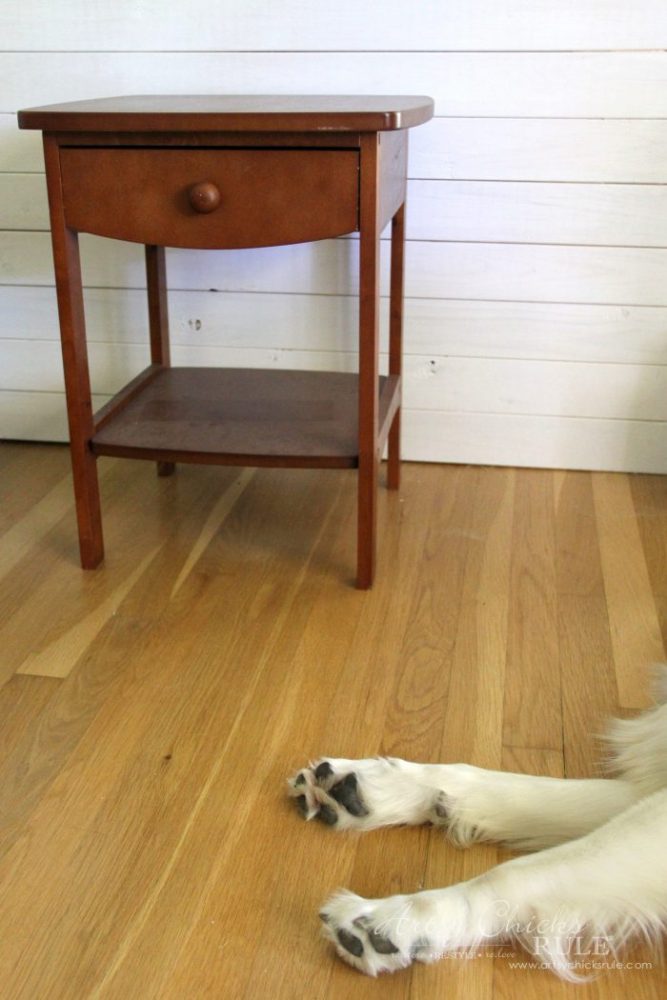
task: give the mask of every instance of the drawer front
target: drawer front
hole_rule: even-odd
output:
[[[60,157],[66,224],[73,229],[129,241],[166,246],[213,249],[252,247],[296,243],[342,235],[358,229],[359,162],[357,150],[282,149],[150,149],[61,147]]]

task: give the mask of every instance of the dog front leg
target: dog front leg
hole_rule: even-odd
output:
[[[664,831],[667,827],[667,791],[661,791],[643,800],[588,835],[532,855],[514,859],[477,878],[447,888],[372,900],[347,893],[338,893],[326,903],[321,914],[327,937],[333,942],[341,958],[370,975],[402,969],[414,960],[431,962],[453,951],[474,949],[483,943],[516,940],[565,978],[577,979],[578,962],[588,946],[599,955],[611,955],[633,935],[657,940],[667,918],[667,854],[664,850]]]
[[[477,841],[501,841],[516,847],[538,849],[587,833],[634,803],[641,795],[640,787],[624,779],[559,779],[491,771],[464,764],[420,764],[393,758],[372,758],[357,760],[322,758],[296,774],[289,782],[289,790],[307,819],[317,818],[339,829],[369,830],[383,826],[431,822],[446,828],[452,840],[462,847]]]

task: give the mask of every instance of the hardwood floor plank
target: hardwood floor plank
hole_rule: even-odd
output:
[[[635,512],[651,587],[653,593],[662,639],[663,649],[667,650],[667,477],[638,475],[630,478],[630,485]]]
[[[57,680],[38,678],[14,678],[0,689],[0,762],[5,762],[27,729],[31,727],[40,716],[60,686]]]
[[[174,598],[184,581],[188,576],[232,509],[255,474],[256,469],[241,469],[230,485],[215,504],[205,521],[187,559],[182,568],[172,589],[171,597]]]
[[[558,614],[560,665],[562,680],[563,751],[566,777],[600,777],[603,749],[598,739],[604,730],[607,718],[617,713],[618,701],[615,666],[601,558],[597,516],[593,493],[593,477],[588,473],[572,472],[567,474],[560,496],[556,519]]]
[[[593,479],[595,505],[600,541],[600,547],[620,706],[624,708],[645,708],[651,703],[646,684],[646,664],[664,661],[665,652],[653,593],[639,530],[628,476],[619,474],[599,474]]]
[[[70,475],[69,449],[62,445],[50,445],[18,443],[0,441],[0,546],[2,546],[2,536],[9,531],[14,530],[23,517],[42,501],[64,478]],[[4,570],[4,556],[0,561]]]
[[[20,675],[24,674],[48,677],[66,677],[112,617],[117,614],[119,608],[127,596],[144,574],[160,549],[159,545],[150,551],[108,597],[84,617],[37,653],[30,653],[17,669],[16,674]]]
[[[517,481],[511,566],[510,617],[508,635],[503,745],[537,747],[558,750],[562,744],[562,731],[560,714],[560,684],[555,575],[554,498],[553,474],[547,471],[523,470]]]
[[[17,564],[31,552],[42,547],[43,540],[71,512],[73,491],[71,475],[67,473],[35,504],[27,504],[18,519],[0,535],[0,580],[10,574]]]

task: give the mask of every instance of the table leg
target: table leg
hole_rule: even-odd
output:
[[[392,222],[391,245],[389,352],[389,375],[402,376],[402,349],[404,282],[405,203],[403,203],[394,216]],[[388,463],[387,484],[390,489],[398,489],[400,485],[400,445],[401,423],[401,403],[393,419],[388,438]]]
[[[44,144],[58,305],[66,392],[71,453],[81,564],[84,569],[93,569],[103,560],[104,552],[96,458],[89,447],[94,427],[87,352],[78,234],[66,226],[61,191],[58,146],[51,136],[45,135]]]
[[[379,143],[377,134],[362,135],[361,152],[359,341],[359,427],[358,514],[357,556],[357,588],[366,589],[372,585],[375,570],[378,474],[380,458],[378,444],[379,400],[379,265],[380,261],[379,166]]]
[[[165,251],[164,246],[146,245],[145,249],[151,362],[165,366],[170,366],[170,353]],[[174,473],[176,467],[174,463],[158,461],[157,466],[158,476],[168,476]]]

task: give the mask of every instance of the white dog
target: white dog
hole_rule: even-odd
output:
[[[290,793],[307,819],[316,817],[339,829],[368,830],[386,825],[431,823],[445,828],[457,846],[491,840],[538,852],[513,859],[474,879],[445,888],[369,900],[343,891],[328,899],[321,914],[327,936],[345,961],[369,975],[405,968],[414,960],[430,962],[451,951],[472,951],[484,943],[515,940],[564,978],[577,980],[583,956],[613,957],[632,936],[658,943],[667,923],[667,672],[661,676],[661,704],[631,721],[614,721],[609,736],[613,777],[587,780],[558,779],[488,771],[463,764],[437,765],[411,763],[396,759],[320,759],[289,780]]]

